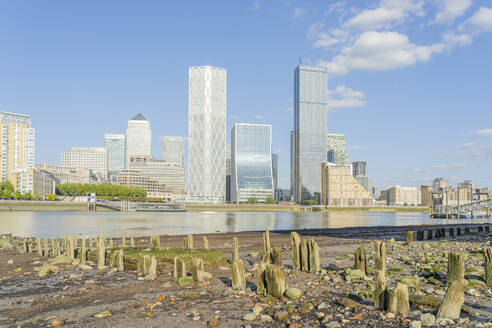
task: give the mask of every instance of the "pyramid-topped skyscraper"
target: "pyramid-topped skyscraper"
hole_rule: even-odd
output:
[[[138,114],[128,121],[128,127],[126,131],[126,167],[128,168],[130,165],[130,160],[132,156],[145,156],[152,157],[152,137],[150,123],[140,112]]]

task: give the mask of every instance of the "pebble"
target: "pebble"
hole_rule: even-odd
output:
[[[326,307],[326,303],[322,302],[323,303],[320,303],[317,307],[318,310],[325,309]]]
[[[261,306],[257,305],[255,305],[252,310],[255,315],[257,316],[261,315],[260,314],[263,310],[263,308]]]
[[[340,327],[340,323],[339,323],[336,321],[332,321],[326,324],[326,326],[328,328],[338,328]]]
[[[421,322],[422,322],[422,326],[425,327],[431,326],[435,324],[435,317],[434,315],[430,313],[425,313],[427,314],[423,314],[420,318]]]
[[[443,290],[435,290],[434,294],[435,293],[437,295],[441,295],[441,296],[445,295],[446,292]]]
[[[422,326],[422,322],[420,321],[415,320],[417,321],[411,321],[409,324],[409,328],[421,328]]]
[[[475,289],[471,288],[472,289],[468,289],[465,293],[470,296],[477,296],[475,297],[481,296],[481,293]]]
[[[252,312],[250,312],[248,313],[244,315],[243,315],[242,319],[246,321],[252,321],[256,319],[256,315]]]
[[[395,318],[395,314],[394,314],[390,312],[389,311],[386,315],[386,319],[393,319]]]
[[[13,259],[9,259],[7,262],[7,264],[12,265],[10,264],[14,264],[14,263]]]
[[[274,319],[270,316],[265,314],[266,315],[261,315],[260,317],[262,322],[272,322],[273,320]]]

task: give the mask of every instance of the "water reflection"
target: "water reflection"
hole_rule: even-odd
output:
[[[106,213],[46,212],[0,212],[0,233],[12,233],[25,236],[54,237],[59,237],[69,234],[92,236],[102,234],[108,237],[119,237],[124,233],[136,236],[147,236],[151,234],[159,234],[178,235],[192,233],[234,232],[245,231],[256,231],[263,230],[267,227],[271,230],[290,230],[371,226],[381,225],[385,226],[477,222],[484,222],[488,220],[431,220],[427,214],[415,213],[382,213],[360,212],[334,212],[326,213],[314,212],[310,213],[270,212],[196,212],[174,213]]]

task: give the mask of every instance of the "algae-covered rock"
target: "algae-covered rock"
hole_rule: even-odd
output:
[[[302,296],[302,292],[300,289],[291,287],[292,288],[288,288],[285,292],[284,295],[290,299],[297,299],[301,297]]]

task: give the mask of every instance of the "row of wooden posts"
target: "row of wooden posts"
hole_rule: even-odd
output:
[[[407,241],[411,241],[418,240],[418,241],[435,239],[465,235],[469,235],[475,232],[473,228],[471,227],[451,227],[447,228],[427,229],[422,229],[415,231],[407,231],[406,238]],[[480,234],[483,233],[489,234],[490,230],[490,225],[478,225],[476,228],[476,233]]]

